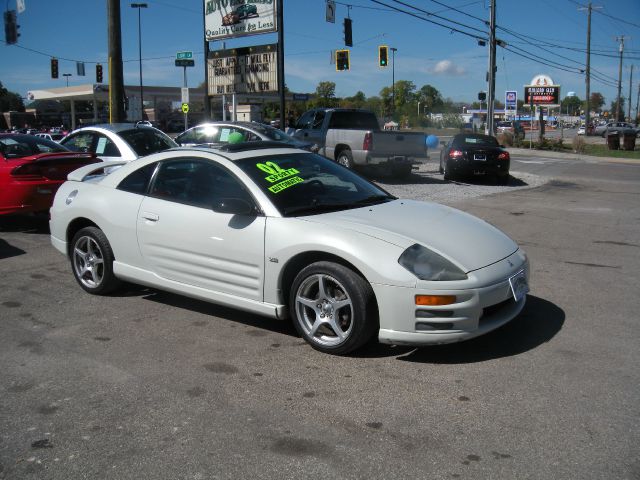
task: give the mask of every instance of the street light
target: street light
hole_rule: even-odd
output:
[[[68,88],[69,84],[69,77],[73,75],[69,73],[64,73],[63,75],[66,79],[66,85]]]
[[[138,9],[138,23],[139,57],[139,67],[140,89],[140,112],[141,120],[144,120],[143,92],[142,68],[141,57],[141,8],[146,8],[149,6],[145,3],[132,3],[130,7]]]

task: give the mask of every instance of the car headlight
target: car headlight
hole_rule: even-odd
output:
[[[415,244],[405,250],[398,260],[399,264],[422,280],[439,281],[445,281],[464,280],[468,278],[465,273],[452,263],[438,254],[421,245]]]

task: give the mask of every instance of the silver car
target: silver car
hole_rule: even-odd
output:
[[[189,129],[177,136],[175,140],[179,145],[188,147],[197,146],[219,147],[233,142],[237,139],[243,142],[273,141],[285,144],[306,150],[311,150],[312,143],[302,141],[295,138],[274,127],[255,122],[208,122],[196,126]]]
[[[67,135],[60,143],[72,151],[89,152],[94,153],[104,161],[116,161],[120,160],[129,161],[178,146],[170,137],[163,132],[141,122],[133,123],[100,124],[80,128]]]
[[[523,310],[528,290],[529,263],[525,254],[511,238],[493,226],[466,213],[434,203],[397,199],[351,170],[315,153],[258,141],[219,148],[181,148],[158,153],[133,162],[108,162],[107,167],[123,165],[109,174],[95,177],[100,164],[74,170],[57,192],[50,214],[51,241],[55,248],[69,257],[72,271],[80,287],[90,294],[108,294],[123,280],[154,287],[278,319],[290,318],[301,336],[317,351],[346,355],[374,338],[385,343],[404,345],[428,345],[460,341],[482,335],[509,322]]]

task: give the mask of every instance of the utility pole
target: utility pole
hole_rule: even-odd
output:
[[[122,54],[121,31],[120,6],[120,0],[107,0],[108,34],[108,40],[109,59],[108,63],[109,75],[109,123],[119,123],[125,121],[124,100],[125,96],[124,91]]]
[[[489,65],[488,78],[487,121],[486,134],[494,136],[494,115],[495,93],[496,54],[496,0],[491,0],[490,26],[489,47]]]
[[[397,48],[391,48],[392,54],[392,113],[394,116],[395,112],[395,53],[397,50]]]
[[[208,89],[208,62],[210,47],[209,42],[206,35],[206,3],[202,2],[203,9],[202,12],[203,22],[204,42],[204,108],[203,112],[205,121],[210,121],[211,117],[211,107]]]
[[[282,131],[286,131],[287,127],[285,123],[286,114],[285,109],[285,80],[284,57],[284,24],[283,19],[284,15],[283,8],[283,0],[277,0],[277,17],[278,39],[278,50],[277,54],[279,91],[280,117],[280,128]]]
[[[632,86],[633,70],[634,66],[632,63],[630,71],[629,91],[629,95],[628,99],[629,103],[628,108],[628,118],[631,123],[631,115],[632,95]]]
[[[623,59],[624,41],[625,37],[623,34],[622,36],[616,37],[616,41],[620,42],[619,50],[620,54],[619,65],[619,74],[617,94],[616,115],[616,121],[620,121],[620,110],[621,112],[620,103],[621,99],[622,77],[622,69]]]
[[[637,121],[639,116],[640,116],[640,83],[639,81],[638,87],[638,91],[636,105],[636,121]],[[638,125],[637,123],[635,124]]]
[[[585,75],[586,93],[585,124],[585,134],[589,134],[590,116],[590,51],[591,29],[591,16],[593,7],[591,1],[586,8],[588,11],[587,36],[586,65]],[[577,10],[585,10],[585,8],[580,8]],[[600,7],[594,7],[598,9],[602,7]]]

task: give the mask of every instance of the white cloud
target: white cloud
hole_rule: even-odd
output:
[[[436,63],[434,67],[429,69],[430,73],[436,75],[457,76],[461,76],[466,74],[466,70],[461,66],[456,65],[450,60],[443,60]]]

